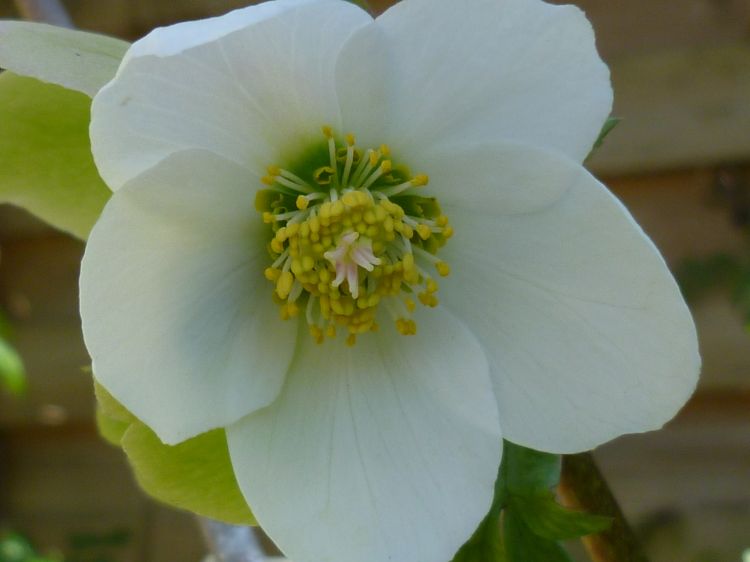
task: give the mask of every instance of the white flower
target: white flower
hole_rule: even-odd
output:
[[[618,435],[657,428],[674,415],[694,389],[699,367],[694,323],[660,255],[618,201],[581,166],[612,106],[608,72],[596,53],[591,27],[579,9],[528,0],[404,0],[376,20],[342,0],[277,0],[212,19],[158,29],[132,46],[114,80],[95,97],[92,110],[92,145],[100,173],[115,192],[90,237],[82,269],[80,312],[97,379],[169,445],[223,426],[240,487],[261,524],[294,561],[439,562],[448,561],[488,511],[504,438],[540,450],[560,453],[587,450]]]

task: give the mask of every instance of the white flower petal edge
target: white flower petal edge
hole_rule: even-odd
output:
[[[543,451],[566,453],[588,450],[619,435],[657,429],[674,416],[694,390],[701,367],[695,327],[681,294],[659,253],[619,201],[581,166],[556,154],[520,145],[497,143],[465,149],[436,151],[419,163],[431,173],[431,184],[457,232],[442,254],[454,273],[440,283],[444,306],[458,312],[481,341],[490,362],[504,436],[511,441]]]
[[[319,138],[321,124],[341,125],[334,81],[334,71],[338,55],[351,34],[373,20],[367,13],[350,3],[339,0],[278,0],[238,10],[217,18],[157,29],[131,47],[115,78],[95,97],[92,107],[91,139],[94,156],[101,175],[113,190],[175,151],[193,148],[206,149],[260,174],[269,164],[283,159],[280,149],[294,153]]]
[[[584,14],[575,6],[555,6],[540,1],[518,0],[403,0],[381,15],[373,25],[359,31],[345,47],[337,76],[345,124],[368,144],[385,138],[397,154],[411,155],[437,143],[455,144],[503,139],[555,149],[581,162],[589,153],[612,106],[612,94],[608,69],[597,54],[593,31]],[[363,136],[362,131],[379,131],[387,128],[387,135],[378,140]],[[361,64],[365,53],[380,53],[368,58],[368,65]]]
[[[95,376],[120,402],[157,433],[162,440],[171,445],[213,428],[222,427],[273,401],[279,393],[296,344],[296,328],[278,320],[278,309],[269,297],[263,272],[267,258],[265,247],[266,230],[252,208],[257,178],[236,165],[202,150],[174,154],[115,193],[92,231],[82,263],[80,297],[85,342],[92,358]]]
[[[227,429],[230,456],[241,488],[261,525],[292,560],[379,562],[446,562],[467,539],[489,510],[500,460],[502,440],[484,354],[472,334],[443,308],[422,315],[419,335],[407,338],[387,329],[360,339],[353,348],[318,346],[308,337],[300,337],[300,347],[281,395],[273,405],[249,416]]]

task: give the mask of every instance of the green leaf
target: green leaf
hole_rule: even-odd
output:
[[[553,493],[548,491],[531,496],[511,496],[509,509],[519,514],[528,528],[537,536],[554,541],[567,540],[601,532],[609,528],[612,523],[612,518],[567,509],[558,504]]]
[[[453,560],[453,562],[507,562],[500,525],[499,513],[495,513],[491,512],[483,521],[467,543],[464,544]]]
[[[251,525],[257,524],[240,491],[231,464],[224,429],[214,430],[174,446],[165,446],[150,429],[141,423],[134,423],[124,433],[121,442],[135,472],[136,478],[143,489],[155,498],[171,505],[189,510],[198,514],[229,523]]]
[[[16,533],[0,534],[0,562],[27,562],[29,558],[35,555],[33,548],[27,539]]]
[[[510,494],[532,495],[540,491],[546,491],[558,484],[561,467],[561,456],[532,450],[506,441],[504,445],[503,458],[505,480],[505,486]]]
[[[8,391],[17,396],[24,393],[26,386],[25,372],[22,360],[13,347],[4,339],[0,337],[0,386],[5,387]]]
[[[596,141],[595,141],[592,151],[602,147],[606,138],[614,129],[621,121],[623,119],[616,117],[608,117],[604,124]]]
[[[509,562],[572,562],[570,557],[560,544],[554,541],[542,538],[537,535],[528,527],[519,513],[513,509],[507,509],[503,521],[505,546]]]
[[[113,78],[130,43],[118,39],[97,34],[51,26],[46,24],[16,21],[0,21],[0,67],[20,75],[31,77],[81,92],[92,97],[108,82]]]
[[[90,101],[85,95],[33,79],[5,72],[0,75],[0,203],[6,202],[21,206],[53,225],[80,238],[85,239],[111,193],[99,176],[92,157],[88,132]]]
[[[144,491],[159,501],[214,519],[235,524],[255,525],[256,521],[239,489],[231,464],[224,430],[216,430],[208,432],[174,446],[164,445],[154,433],[123,406],[102,386],[95,381],[95,392],[97,399],[97,423],[101,434],[108,441],[124,450],[133,469],[137,480]]]

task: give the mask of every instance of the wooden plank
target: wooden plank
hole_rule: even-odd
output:
[[[673,51],[629,58],[613,62],[611,66],[615,100],[614,114],[624,119],[591,160],[590,167],[598,173],[617,175],[713,165],[722,162],[750,160],[750,44],[738,43],[730,46]]]

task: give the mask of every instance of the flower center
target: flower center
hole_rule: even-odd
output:
[[[273,234],[268,248],[272,262],[265,272],[265,277],[275,284],[274,298],[280,306],[282,319],[290,319],[303,313],[313,337],[321,344],[326,337],[335,337],[338,329],[346,330],[348,344],[354,345],[357,335],[378,329],[377,317],[381,307],[389,314],[400,334],[411,335],[417,333],[412,314],[416,307],[415,298],[425,306],[436,307],[438,284],[430,273],[434,268],[441,277],[449,274],[449,266],[435,255],[454,233],[435,198],[423,196],[418,191],[430,181],[425,174],[412,176],[408,169],[392,160],[388,146],[364,150],[357,147],[353,135],[338,143],[330,127],[323,127],[325,140],[287,170],[271,165],[262,181],[268,187],[258,192],[255,205]]]

